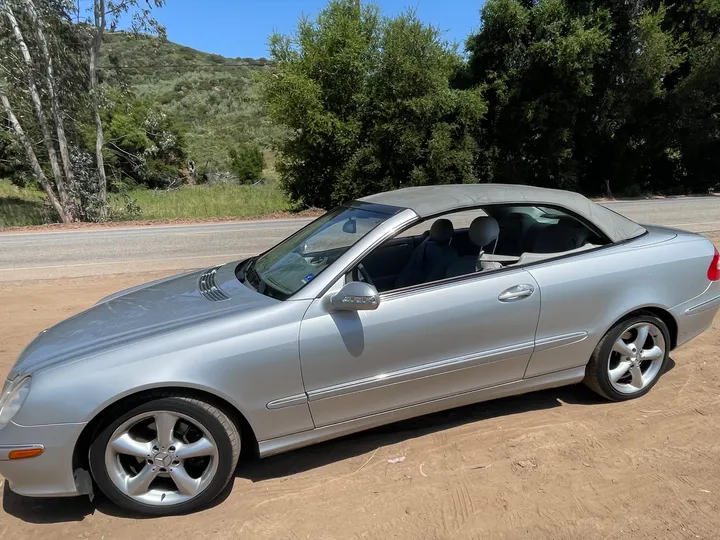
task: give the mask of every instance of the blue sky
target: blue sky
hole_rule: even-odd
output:
[[[156,12],[156,17],[166,28],[170,40],[196,49],[229,57],[268,57],[267,38],[274,29],[286,34],[293,30],[299,17],[303,14],[314,17],[327,2],[323,0],[167,0],[166,6]],[[479,26],[479,11],[483,0],[377,0],[383,14],[390,15],[396,14],[408,7],[415,8],[421,19],[438,27],[445,32],[445,38],[462,44],[469,33]]]

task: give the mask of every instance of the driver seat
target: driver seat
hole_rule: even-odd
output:
[[[396,279],[393,288],[401,288],[434,281],[445,278],[448,270],[458,258],[457,252],[450,244],[454,235],[454,227],[451,221],[447,219],[438,219],[432,225],[428,237],[417,247],[413,251],[407,263]]]

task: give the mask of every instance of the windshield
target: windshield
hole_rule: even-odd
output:
[[[368,233],[401,209],[377,205],[369,205],[358,207],[340,207],[324,215],[265,253],[250,264],[245,272],[246,282],[261,293],[283,299],[293,295],[316,277]]]

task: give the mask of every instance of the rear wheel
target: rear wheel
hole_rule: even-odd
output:
[[[598,344],[588,364],[584,383],[597,393],[613,401],[621,401],[639,397],[650,391],[664,371],[669,354],[670,337],[667,327],[662,320],[652,314],[641,314],[620,322],[609,331]]]
[[[194,511],[206,505],[218,496],[232,478],[240,454],[240,436],[233,422],[220,410],[211,405],[195,399],[177,396],[160,396],[148,399],[118,415],[102,430],[91,445],[90,462],[93,477],[104,494],[114,502],[132,511],[155,515],[169,515]]]

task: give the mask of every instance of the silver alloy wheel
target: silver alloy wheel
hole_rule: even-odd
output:
[[[215,441],[207,429],[198,421],[184,414],[172,411],[155,411],[136,415],[119,426],[110,438],[105,451],[105,464],[109,478],[121,492],[135,501],[155,506],[173,505],[189,501],[197,496],[212,482],[218,468],[218,451]]]
[[[659,376],[666,350],[666,344],[662,331],[652,323],[644,322],[639,322],[628,327],[615,342],[608,359],[608,373],[610,382],[613,388],[619,392],[625,394],[637,393],[650,384]]]

